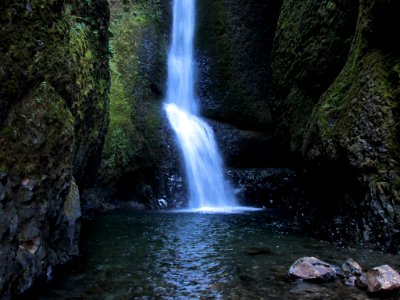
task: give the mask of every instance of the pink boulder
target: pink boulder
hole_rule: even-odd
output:
[[[332,280],[336,278],[336,272],[335,268],[331,265],[314,257],[304,257],[297,260],[290,268],[288,273],[289,277],[302,279],[306,280],[323,281],[328,281]]]
[[[366,287],[370,293],[393,291],[400,289],[400,277],[399,273],[387,265],[383,265],[378,267],[373,268],[362,274],[357,281],[357,285],[362,287]]]

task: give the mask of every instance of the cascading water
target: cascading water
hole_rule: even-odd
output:
[[[165,107],[169,121],[176,134],[183,154],[190,195],[189,202],[189,207],[194,209],[221,208],[231,207],[237,204],[228,184],[224,178],[222,161],[217,147],[212,129],[202,120],[198,114],[197,102],[194,90],[194,71],[193,42],[195,23],[195,0],[174,0],[173,7],[173,23],[172,44],[168,54],[168,76],[166,102]]]

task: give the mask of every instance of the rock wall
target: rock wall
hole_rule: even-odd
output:
[[[313,108],[318,101],[320,96],[336,78],[347,59],[351,41],[353,37],[357,15],[357,1],[340,0],[308,1],[285,0],[281,9],[273,47],[272,75],[273,79],[272,87],[273,97],[271,104],[273,113],[275,130],[281,144],[291,152],[300,153],[302,145],[304,132]]]
[[[271,96],[271,49],[280,8],[282,1],[265,1],[255,0],[245,1],[206,0],[197,2],[198,10],[196,40],[196,45],[198,68],[198,93],[202,115],[210,119],[228,166],[243,167],[258,167],[275,165],[277,159],[275,143],[273,139],[272,119],[269,105]]]
[[[77,244],[79,233],[80,201],[78,186],[86,186],[96,175],[96,171],[107,125],[109,77],[108,64],[108,27],[109,13],[107,1],[95,0],[82,2],[53,0],[49,1],[31,1],[2,1],[0,5],[0,46],[1,50],[0,79],[0,270],[0,299],[7,299],[14,293],[23,293],[39,278],[51,275],[52,266],[68,261],[72,255],[78,254]]]
[[[98,185],[105,186],[110,190],[105,200],[116,198],[123,200],[135,201],[152,208],[158,208],[158,198],[165,198],[165,182],[164,177],[168,178],[171,161],[171,155],[169,150],[173,144],[162,106],[163,95],[166,78],[166,58],[170,27],[170,1],[157,1],[153,0],[131,1],[114,0],[110,2],[111,16],[111,32],[110,47],[112,51],[111,66],[110,115],[110,126],[106,137],[104,150],[102,156],[101,176]],[[89,209],[93,201],[87,200],[85,204]],[[100,198],[89,194],[87,198]]]
[[[390,33],[400,27],[394,12],[400,8],[397,1],[364,0],[358,1],[305,1],[285,0],[282,8],[274,45],[273,76],[274,89],[273,100],[273,115],[276,119],[277,133],[288,152],[302,154],[305,170],[306,185],[308,193],[304,202],[298,204],[299,210],[305,216],[298,219],[327,236],[354,242],[374,244],[393,251],[399,251],[399,155],[398,110],[399,88],[399,50]]]

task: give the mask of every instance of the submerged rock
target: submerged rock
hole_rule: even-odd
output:
[[[363,288],[367,288],[368,292],[375,293],[380,292],[384,292],[396,290],[400,290],[400,274],[388,265],[383,265],[378,267],[373,268],[362,274],[356,282],[358,286]]]
[[[276,253],[273,249],[266,247],[259,247],[261,248],[255,247],[251,247],[253,248],[248,248],[243,251],[248,255],[254,256],[255,255],[267,255],[276,254]]]
[[[335,268],[331,265],[314,257],[304,257],[297,260],[290,268],[288,273],[289,277],[315,281],[328,281],[332,280],[336,278],[336,273]]]

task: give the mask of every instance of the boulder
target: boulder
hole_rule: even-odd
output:
[[[344,264],[343,262],[342,269],[346,275],[356,275],[358,276],[362,274],[362,269],[360,265],[355,261],[351,258],[348,258]]]
[[[362,274],[356,282],[357,286],[367,288],[368,292],[374,293],[381,292],[385,292],[397,290],[400,290],[400,274],[388,265],[383,265],[378,267],[373,268]]]
[[[328,281],[332,280],[336,278],[336,272],[334,266],[331,265],[314,257],[304,257],[297,260],[290,268],[288,273],[289,277],[293,278],[297,278],[306,280],[317,281]]]

